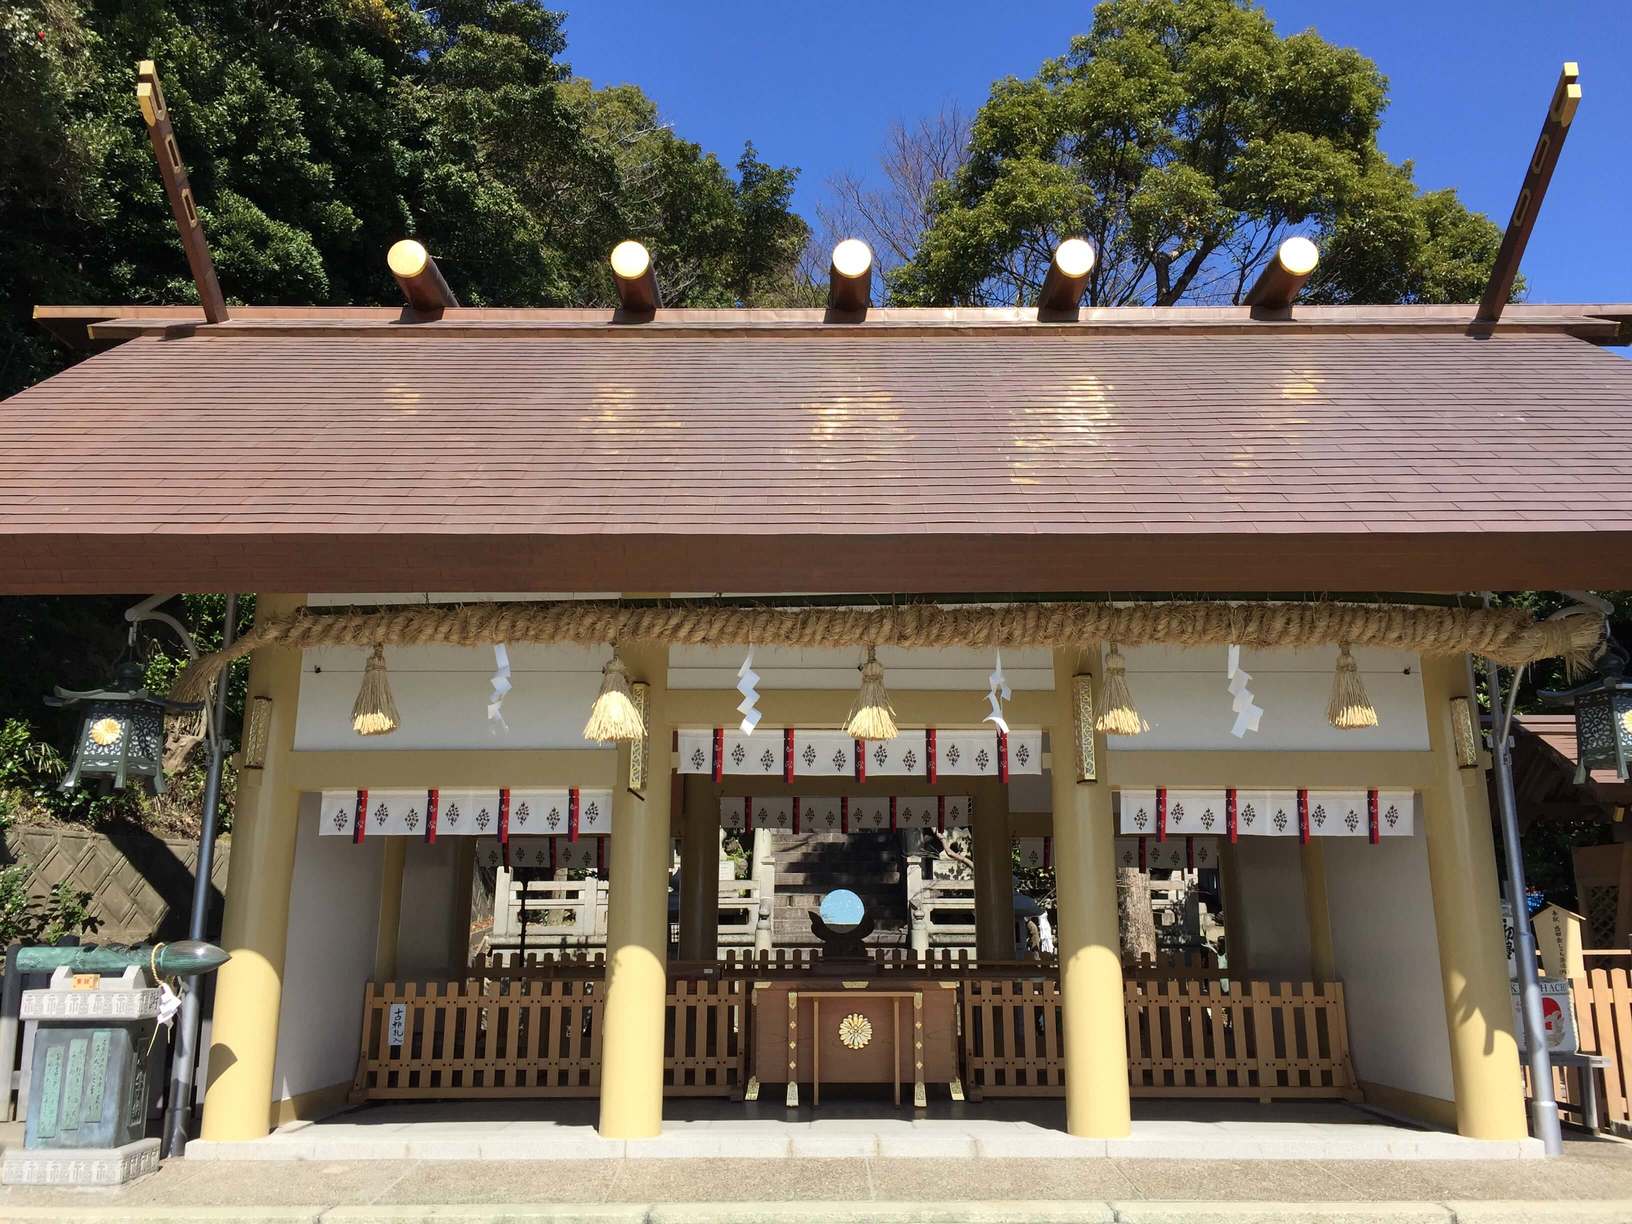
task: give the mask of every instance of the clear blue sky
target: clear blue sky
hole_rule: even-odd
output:
[[[1093,3],[1050,0],[873,0],[868,4],[626,0],[553,0],[567,11],[568,58],[576,72],[600,84],[632,82],[647,90],[679,133],[733,163],[745,139],[752,139],[767,160],[802,168],[796,206],[810,220],[829,175],[840,170],[869,171],[890,121],[933,112],[944,99],[958,99],[972,114],[1001,75],[1028,76],[1090,24]],[[1330,41],[1357,48],[1377,62],[1392,84],[1380,142],[1392,159],[1412,158],[1423,188],[1455,186],[1467,203],[1505,225],[1562,61],[1579,61],[1584,98],[1523,265],[1532,301],[1629,301],[1632,289],[1632,0],[1271,0],[1265,5],[1283,35],[1312,26]]]

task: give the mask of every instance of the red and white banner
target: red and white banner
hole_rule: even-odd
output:
[[[326,790],[321,795],[320,833],[329,836],[348,836],[356,840],[374,836],[414,836],[432,840],[452,836],[489,836],[513,839],[524,834],[574,837],[610,834],[612,826],[612,792],[608,789],[551,788],[483,789],[440,789]],[[357,827],[359,813],[363,828]]]
[[[1039,837],[1022,837],[1013,840],[1017,850],[1021,869],[1046,869],[1053,866],[1052,849],[1052,837],[1043,836]]]
[[[1347,790],[1149,789],[1122,789],[1117,792],[1119,833],[1165,840],[1184,836],[1221,835],[1229,839],[1240,836],[1323,837],[1370,838],[1412,836],[1414,829],[1414,791],[1403,789],[1382,788]]]
[[[746,833],[762,828],[795,833],[824,832],[887,831],[913,828],[939,830],[969,827],[972,797],[945,795],[900,797],[876,796],[845,797],[736,796],[720,798],[720,827],[731,831]]]
[[[575,842],[563,836],[511,837],[508,847],[510,868],[549,871],[564,869],[594,870],[605,876],[610,856],[610,841],[604,836],[585,837]],[[505,867],[504,855],[505,847],[496,839],[483,838],[476,843],[476,861],[483,867]]]
[[[1159,842],[1149,837],[1116,837],[1115,842],[1116,863],[1121,867],[1143,870],[1177,870],[1213,868],[1218,866],[1219,838],[1209,836],[1191,837],[1185,836]],[[1055,867],[1052,837],[1022,837],[1013,840],[1023,868],[1042,869]]]
[[[937,777],[1039,775],[1042,771],[1042,732],[1038,730],[910,730],[888,740],[859,743],[842,731],[791,729],[791,733],[762,727],[749,735],[733,728],[687,729],[678,731],[679,773],[717,776],[806,777],[921,777],[933,782]]]

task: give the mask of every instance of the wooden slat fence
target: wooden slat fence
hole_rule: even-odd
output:
[[[973,1101],[988,1096],[1064,1096],[1062,1012],[1058,976],[1037,977],[966,981],[963,985],[962,1033],[965,1088]]]
[[[1133,1096],[1247,1097],[1265,1101],[1290,1097],[1359,1099],[1350,1056],[1341,983],[1214,982],[1202,979],[1131,980],[1124,984],[1130,1087]],[[966,1086],[975,1100],[985,1096],[1061,1096],[1064,1082],[1062,1014],[1057,977],[966,982],[964,986],[963,1039]]]
[[[1601,1054],[1611,1059],[1611,1066],[1596,1073],[1601,1124],[1627,1135],[1632,1132],[1632,1045],[1632,970],[1624,968],[1591,968],[1585,976],[1571,979],[1580,1049],[1587,1053]],[[1583,1095],[1580,1076],[1590,1072],[1554,1070],[1555,1096],[1566,1115],[1581,1119]]]
[[[599,1094],[604,984],[597,980],[519,978],[444,982],[369,984],[365,997],[360,1055],[351,1100],[585,1097]],[[692,1096],[731,1096],[741,1091],[747,1063],[746,988],[740,981],[670,981],[665,1032],[665,1094]],[[397,1028],[393,1030],[393,1009],[401,1007]]]

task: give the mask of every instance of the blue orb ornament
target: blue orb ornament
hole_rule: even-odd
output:
[[[864,906],[858,895],[848,889],[838,889],[824,895],[819,906],[819,913],[822,920],[829,928],[837,932],[844,932],[853,929],[860,924],[865,914]]]

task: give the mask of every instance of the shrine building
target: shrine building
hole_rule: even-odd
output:
[[[1474,671],[1593,656],[1604,624],[1588,607],[1543,620],[1488,593],[1632,585],[1632,363],[1632,304],[1299,305],[1313,247],[1288,242],[1244,306],[1081,308],[1094,253],[1063,245],[1037,307],[901,309],[870,306],[865,251],[836,251],[826,310],[666,309],[637,243],[613,253],[621,303],[604,309],[466,308],[418,243],[391,250],[404,308],[227,307],[190,244],[202,307],[40,307],[36,315],[82,359],[0,406],[0,589],[6,593],[255,592],[254,631],[187,669],[173,697],[201,700],[231,659],[248,658],[248,685],[202,1128],[206,1141],[254,1142],[285,1123],[392,1100],[592,1099],[602,1138],[652,1138],[680,1097],[816,1112],[848,1094],[908,1117],[938,1102],[1061,1097],[1069,1136],[1122,1139],[1140,1098],[1349,1101],[1483,1141],[1524,1141],[1527,1107],[1502,930]],[[1153,953],[1131,955],[1118,888],[1150,908]]]

